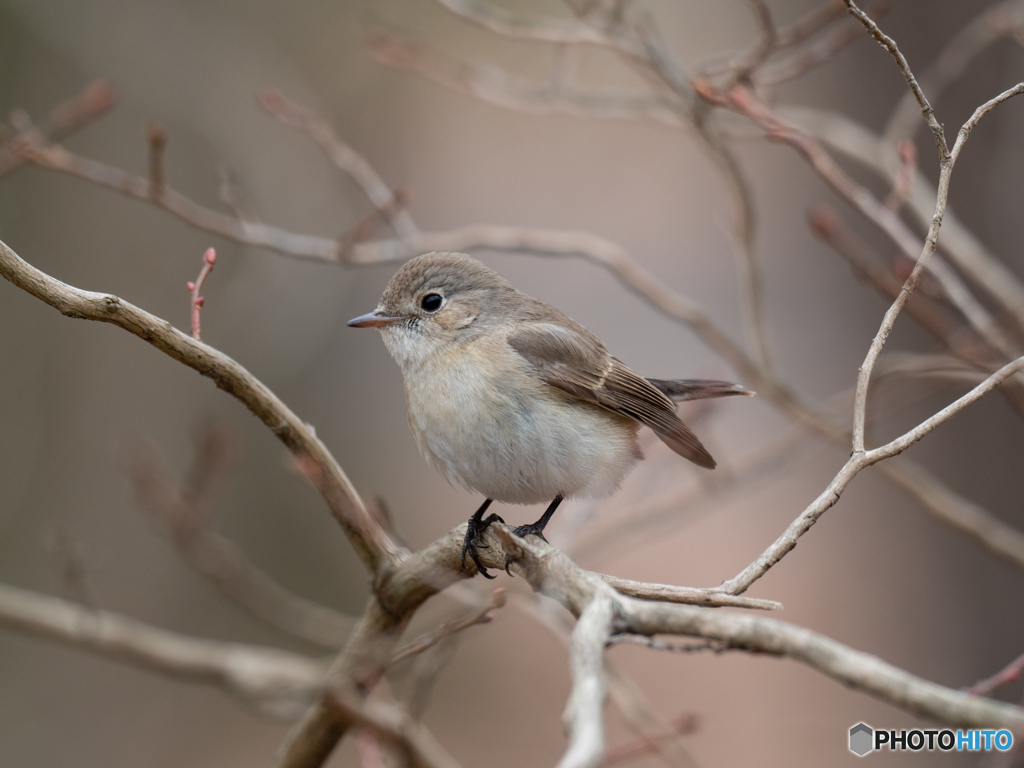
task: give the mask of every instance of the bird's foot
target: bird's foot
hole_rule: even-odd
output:
[[[528,535],[537,535],[544,543],[549,543],[543,534],[543,531],[546,526],[538,522],[535,523],[519,526],[512,530],[513,534],[522,538]]]
[[[482,536],[486,529],[494,522],[505,523],[499,515],[493,513],[486,518],[479,521],[475,516],[468,521],[467,530],[464,540],[461,555],[461,567],[466,568],[466,556],[469,555],[476,566],[479,573],[487,579],[492,579],[496,577],[489,573],[481,562],[477,553],[477,549],[487,549],[487,545],[482,543]]]
[[[524,538],[529,535],[537,535],[544,543],[549,543],[543,533],[545,526],[539,521],[535,523],[519,526],[513,529],[512,533],[520,538]],[[506,554],[504,568],[508,576],[512,576],[509,568],[511,561],[510,557]]]

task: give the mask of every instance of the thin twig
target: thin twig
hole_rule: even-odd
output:
[[[908,199],[913,187],[917,164],[917,152],[916,145],[911,140],[903,140],[899,145],[898,149],[901,161],[900,172],[891,192],[884,202],[885,206],[897,214]]]
[[[841,494],[857,474],[865,468],[902,452],[953,416],[982,397],[1007,378],[1024,368],[1024,356],[1005,366],[956,401],[897,438],[884,445],[869,451],[862,449],[855,451],[822,493],[796,518],[782,535],[752,563],[739,574],[721,585],[722,590],[731,594],[741,594],[796,546],[798,539],[811,528],[821,515],[837,502]]]
[[[911,315],[924,329],[960,359],[988,373],[998,369],[1005,359],[1001,350],[994,347],[971,326],[965,326],[957,313],[944,303],[919,290],[909,298],[904,311]],[[837,211],[826,205],[817,205],[808,213],[812,230],[816,236],[849,261],[859,275],[873,286],[889,301],[895,300],[902,288],[906,275],[901,275],[847,225]],[[1015,377],[1001,385],[1001,391],[1011,405],[1024,417],[1024,384]]]
[[[919,79],[922,89],[929,93],[931,102],[937,103],[943,94],[964,72],[975,58],[995,42],[1018,32],[1024,27],[1024,3],[1019,0],[1009,0],[989,7],[975,17],[950,39],[935,61],[924,70]],[[919,124],[920,108],[913,92],[907,92],[895,108],[883,133],[884,140],[893,146],[902,139],[913,137]]]
[[[383,212],[391,223],[397,235],[403,237],[413,236],[419,231],[411,216],[402,205],[402,198],[391,191],[370,163],[340,138],[326,121],[315,113],[288,100],[276,89],[265,89],[259,95],[258,101],[265,110],[281,122],[304,132],[317,142],[336,166],[348,174],[356,181],[377,210]]]
[[[874,365],[893,327],[895,320],[923,275],[929,256],[935,251],[946,205],[951,174],[956,161],[971,131],[981,118],[997,105],[1024,91],[1024,82],[1011,88],[977,108],[971,117],[959,131],[952,151],[947,153],[944,141],[940,147],[941,156],[939,182],[934,215],[920,256],[898,297],[886,313],[871,345],[859,372],[854,406],[853,451],[857,453],[864,451],[864,431],[868,386]]]
[[[392,656],[389,662],[389,666],[393,666],[407,659],[431,649],[446,639],[472,626],[489,623],[492,618],[489,613],[504,606],[506,601],[505,590],[500,588],[493,591],[487,604],[481,608],[456,621],[443,623],[434,631],[423,635],[402,648],[398,649]]]
[[[149,194],[152,199],[157,200],[162,196],[165,187],[166,179],[164,164],[164,152],[168,138],[165,129],[158,123],[152,122],[147,125],[146,134],[149,145],[149,183],[150,187]]]
[[[939,248],[971,282],[980,287],[1005,312],[1011,313],[1019,331],[1024,333],[1024,286],[1016,275],[958,220],[952,208],[947,206],[943,220],[943,237]],[[895,184],[902,165],[895,146],[845,116],[836,113],[805,108],[787,108],[784,113],[786,117],[830,147],[881,175],[889,183]],[[907,207],[919,224],[926,229],[930,223],[938,190],[921,174],[917,173]]]
[[[576,44],[583,43],[604,46],[614,45],[613,32],[597,29],[593,24],[555,19],[529,19],[480,0],[436,0],[440,4],[451,12],[494,33],[510,38],[562,44]]]
[[[414,72],[457,93],[462,93],[492,104],[526,113],[539,115],[562,114],[591,119],[651,121],[676,128],[684,124],[675,109],[662,98],[629,90],[588,90],[562,85],[555,91],[549,83],[536,84],[510,75],[495,67],[457,60],[413,41],[393,30],[378,32],[368,43],[369,51],[377,62],[399,69]]]
[[[613,747],[608,748],[605,752],[603,760],[600,764],[601,768],[610,768],[618,764],[633,760],[639,757],[656,752],[664,742],[684,736],[691,735],[697,731],[699,724],[699,719],[694,713],[685,713],[673,719],[671,723],[673,728],[672,732],[647,735],[643,735],[630,742]]]
[[[218,169],[221,181],[219,191],[221,199],[230,207],[238,219],[245,222],[259,223],[259,218],[243,197],[237,176],[232,168],[226,164],[221,164]]]
[[[1024,654],[1022,654],[992,676],[979,681],[966,690],[969,695],[985,696],[1004,684],[1020,679],[1024,666]]]
[[[191,332],[193,339],[200,341],[200,311],[205,303],[205,298],[200,295],[203,283],[214,267],[216,260],[216,254],[215,249],[211,247],[204,253],[202,266],[195,282],[188,280],[187,285],[190,295],[191,317]]]
[[[335,686],[327,700],[332,711],[339,719],[372,732],[377,738],[388,742],[402,754],[411,768],[459,768],[459,764],[450,756],[423,725],[412,718],[399,705],[377,699],[363,700],[353,686]]]
[[[767,87],[776,86],[801,76],[815,68],[829,62],[841,51],[855,40],[860,39],[861,27],[853,18],[844,20],[816,38],[797,48],[784,56],[778,57],[759,68],[751,77],[755,89],[759,90]],[[884,16],[888,11],[892,0],[877,0],[868,7],[871,13],[878,17]],[[844,13],[846,9],[844,0],[838,0],[838,3],[829,3],[828,7],[838,6]]]
[[[106,79],[99,79],[88,84],[82,92],[52,109],[42,120],[39,125],[39,130],[47,140],[58,141],[81,129],[105,113],[116,104],[117,95],[112,83]],[[25,163],[24,158],[12,148],[18,138],[16,134],[0,145],[0,177]]]
[[[892,55],[915,97],[920,107],[921,111],[935,138],[936,145],[938,149],[940,162],[944,163],[950,158],[942,126],[938,121],[932,107],[917,81],[905,58],[898,48],[894,40],[883,33],[874,21],[869,17],[855,4],[854,0],[845,0],[849,12],[862,23],[875,40]]]

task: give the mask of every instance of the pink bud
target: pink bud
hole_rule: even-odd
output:
[[[212,266],[216,260],[216,254],[215,249],[211,247],[205,252],[204,257],[204,261]]]
[[[199,308],[203,307],[205,303],[205,297],[200,297],[195,300],[195,306]]]
[[[188,281],[187,283],[187,287],[190,292],[194,290],[195,289],[195,285],[192,281]]]

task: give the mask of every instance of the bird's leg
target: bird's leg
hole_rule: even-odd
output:
[[[539,520],[534,523],[517,527],[512,532],[519,537],[524,537],[531,534],[539,536],[543,541],[548,542],[542,533],[556,509],[563,500],[563,495],[558,495],[549,505]]]
[[[480,561],[476,552],[477,548],[488,548],[482,542],[481,537],[485,530],[494,522],[504,522],[501,517],[493,513],[483,520],[483,516],[494,499],[487,498],[472,516],[468,522],[461,555],[461,566],[465,568],[466,555],[469,554],[476,566],[480,574],[489,579],[496,578],[488,573],[486,569]]]

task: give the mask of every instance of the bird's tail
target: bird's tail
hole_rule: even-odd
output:
[[[754,392],[746,389],[739,385],[724,381],[695,379],[683,380],[673,380],[647,379],[651,384],[674,402],[740,395],[753,396]]]

